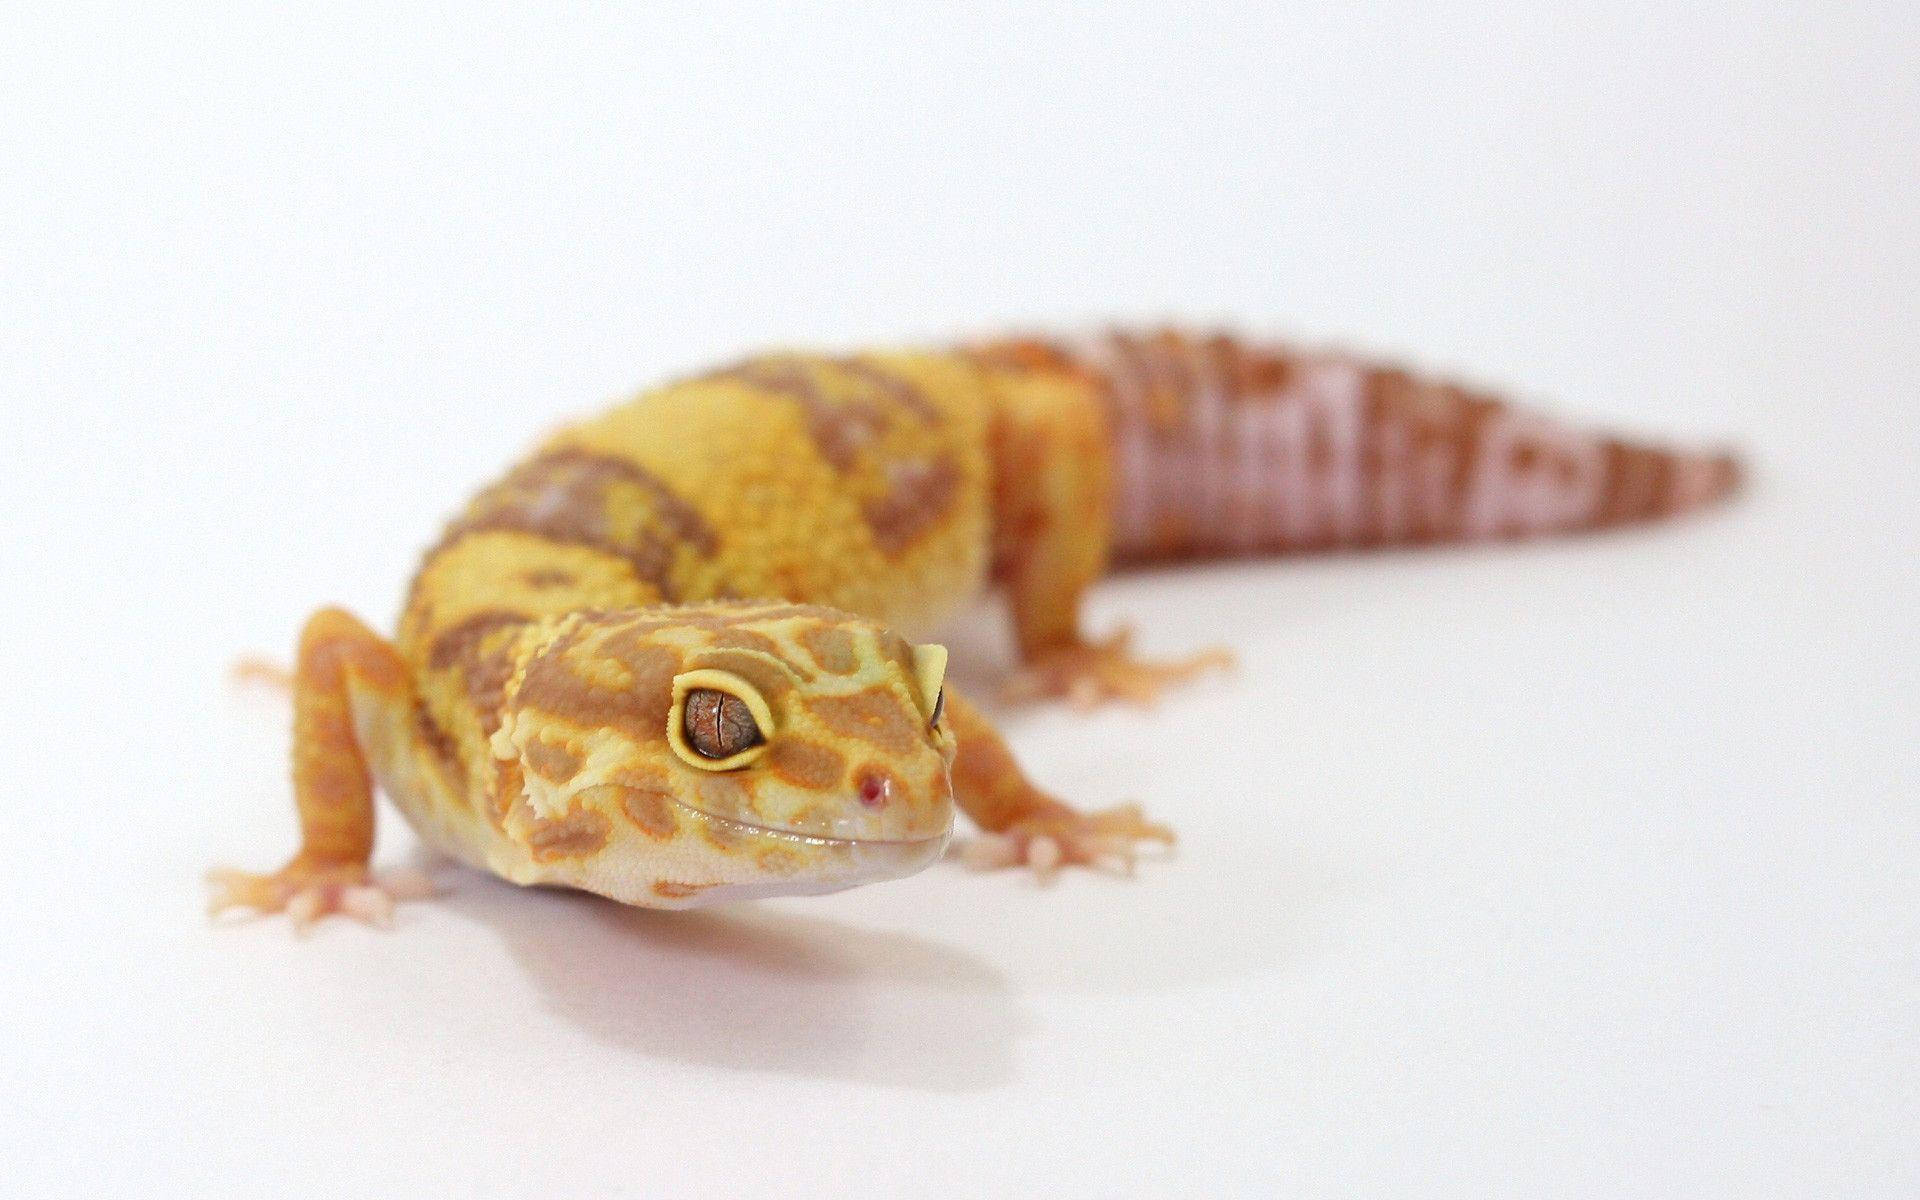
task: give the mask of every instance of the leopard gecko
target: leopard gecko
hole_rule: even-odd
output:
[[[990,586],[1008,598],[1021,667],[1013,686],[1028,697],[1137,701],[1220,660],[1216,653],[1156,664],[1131,655],[1126,635],[1087,637],[1081,599],[1104,570],[1152,561],[1501,538],[1607,527],[1691,510],[1734,491],[1740,470],[1730,454],[1680,452],[1570,428],[1482,393],[1341,354],[1165,330],[1064,340],[1003,339],[951,351],[765,355],[646,392],[598,418],[563,429],[469,504],[424,556],[392,640],[333,607],[306,622],[291,677],[299,851],[277,872],[215,871],[213,907],[288,913],[301,927],[334,911],[384,923],[398,900],[429,890],[417,873],[371,873],[376,784],[433,849],[517,883],[571,886],[633,905],[667,908],[833,890],[913,874],[943,854],[958,806],[982,832],[964,854],[976,866],[1130,865],[1141,844],[1174,836],[1134,806],[1082,813],[1030,783],[984,714],[944,683],[947,651],[915,640]]]

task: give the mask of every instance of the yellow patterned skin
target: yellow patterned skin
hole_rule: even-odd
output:
[[[392,643],[336,609],[308,621],[294,676],[294,788],[303,845],[286,867],[266,875],[220,872],[215,905],[288,911],[299,924],[336,910],[378,921],[420,882],[370,876],[375,782],[436,848],[516,882],[576,886],[631,904],[667,907],[840,888],[917,871],[942,851],[957,804],[988,834],[968,848],[976,866],[1131,865],[1138,842],[1173,837],[1131,807],[1083,815],[1031,785],[981,712],[941,688],[945,651],[908,643],[993,583],[1006,593],[1025,670],[1013,689],[1086,701],[1142,698],[1220,660],[1217,654],[1159,667],[1131,659],[1124,635],[1092,643],[1080,631],[1081,598],[1115,554],[1132,559],[1502,536],[1609,525],[1687,510],[1728,493],[1739,478],[1736,462],[1558,431],[1487,396],[1342,359],[1168,332],[1079,343],[1004,341],[953,353],[764,356],[655,390],[560,434],[474,499],[424,558]]]
[[[906,642],[971,599],[997,574],[1019,595],[1039,588],[1041,525],[1076,535],[1053,543],[1085,564],[1068,600],[1098,574],[1106,484],[1099,410],[1090,391],[960,354],[895,354],[834,358],[774,354],[661,388],[557,435],[472,502],[425,557],[391,646],[344,613],[324,611],[309,625],[296,678],[296,789],[305,837],[300,855],[273,875],[222,874],[216,904],[290,910],[303,921],[333,910],[384,916],[390,891],[368,875],[374,780],[433,847],[515,882],[572,885],[630,904],[674,908],[757,896],[819,892],[915,872],[938,856],[952,831],[956,722],[937,719],[945,652]],[[716,670],[753,692],[772,722],[753,761],[718,771],[676,748],[676,680]],[[968,708],[962,722],[975,733],[957,774],[992,790],[995,825],[1079,817],[1025,783],[984,721]],[[1051,472],[995,473],[994,457],[1009,450],[1055,466]],[[1058,424],[1085,454],[1049,453]],[[1041,499],[1067,501],[1065,522],[1042,510]]]
[[[411,669],[446,784],[403,808],[439,847],[519,882],[570,883],[629,903],[674,907],[761,894],[819,891],[910,873],[937,856],[951,828],[950,741],[928,723],[934,696],[914,696],[909,644],[891,629],[923,629],[983,585],[989,538],[989,479],[979,373],[957,358],[905,357],[840,361],[774,357],[660,389],[559,435],[472,504],[423,564],[403,619],[399,650]],[[667,693],[675,673],[727,663],[755,680],[777,714],[765,760],[732,772],[704,772],[676,760],[668,745]],[[736,607],[710,602],[729,597],[772,597],[811,606]],[[859,798],[864,780],[890,788],[876,806]],[[555,770],[585,758],[581,774]]]
[[[953,813],[948,775],[954,740],[933,717],[941,683],[913,646],[875,623],[832,610],[784,604],[725,603],[573,613],[524,625],[501,648],[504,681],[498,706],[482,715],[488,739],[463,759],[422,757],[404,711],[392,709],[388,757],[400,770],[374,773],[418,830],[440,850],[516,882],[572,885],[632,904],[673,908],[766,895],[828,891],[914,872],[938,856],[951,832]],[[721,770],[675,743],[675,681],[697,673],[766,705],[753,761]],[[472,713],[465,689],[442,702]]]

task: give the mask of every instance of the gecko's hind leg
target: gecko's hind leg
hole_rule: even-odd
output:
[[[983,832],[960,847],[960,860],[977,870],[1029,865],[1043,881],[1063,866],[1082,865],[1118,873],[1131,873],[1144,842],[1170,846],[1176,841],[1171,828],[1147,820],[1138,805],[1126,805],[1084,814],[1030,784],[989,721],[949,688],[948,709],[958,747],[952,773],[955,800]]]
[[[303,632],[292,684],[294,707],[293,780],[301,828],[301,849],[276,872],[257,874],[221,868],[210,873],[210,911],[216,915],[234,908],[287,913],[298,929],[336,911],[377,925],[389,922],[395,902],[432,894],[432,881],[418,871],[404,871],[376,876],[368,870],[374,831],[373,793],[366,750],[358,742],[353,714],[355,694],[376,703],[410,705],[413,691],[407,669],[392,646],[346,612],[327,608],[310,619]]]
[[[1033,348],[1007,344],[995,356],[995,424],[991,447],[996,469],[994,575],[1006,590],[1023,667],[1003,689],[1008,702],[1062,697],[1081,709],[1116,700],[1148,705],[1165,689],[1231,663],[1224,650],[1212,649],[1181,659],[1154,663],[1133,657],[1128,630],[1097,641],[1081,635],[1084,592],[1106,570],[1113,499],[1111,443],[1103,411],[1081,379],[1048,371],[1024,354]]]
[[[1087,642],[1077,638],[1029,653],[1022,667],[1006,682],[1002,697],[1011,704],[1046,698],[1064,698],[1077,709],[1089,709],[1107,701],[1117,700],[1150,706],[1162,691],[1210,671],[1231,668],[1233,656],[1223,648],[1212,648],[1178,659],[1154,662],[1135,657],[1130,650],[1131,630],[1124,628],[1107,638]]]

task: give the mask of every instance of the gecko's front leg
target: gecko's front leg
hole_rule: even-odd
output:
[[[951,775],[955,802],[984,832],[961,847],[961,860],[979,870],[1027,864],[1044,880],[1064,865],[1083,865],[1125,873],[1131,872],[1143,842],[1172,845],[1176,837],[1170,828],[1148,821],[1134,804],[1084,814],[1031,785],[989,720],[950,688],[946,695],[947,720],[958,745]]]
[[[340,912],[371,923],[386,923],[396,901],[432,894],[431,882],[413,871],[375,878],[368,870],[374,835],[374,804],[367,757],[356,736],[353,709],[357,693],[363,703],[411,705],[412,687],[407,668],[391,645],[341,609],[325,609],[314,615],[304,628],[292,684],[294,709],[293,774],[302,838],[300,850],[277,872],[258,874],[221,868],[208,875],[214,890],[209,910],[216,915],[233,908],[250,908],[262,912],[285,912],[301,929],[329,913]]]

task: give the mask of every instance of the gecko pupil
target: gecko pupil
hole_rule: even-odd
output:
[[[714,759],[728,758],[760,743],[763,735],[747,705],[738,697],[716,689],[696,689],[687,694],[684,707],[684,731],[688,744],[703,757]]]

